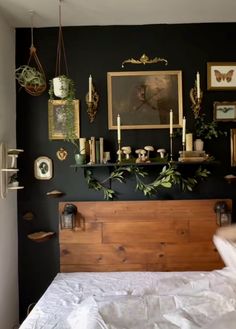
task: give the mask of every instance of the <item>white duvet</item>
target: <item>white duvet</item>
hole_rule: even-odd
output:
[[[48,289],[23,323],[19,329],[152,329],[195,329],[199,328],[210,329],[227,329],[236,328],[236,269],[225,268],[221,270],[210,272],[129,272],[97,273],[76,273],[58,274]],[[228,326],[217,327],[221,320],[225,322],[228,318]]]

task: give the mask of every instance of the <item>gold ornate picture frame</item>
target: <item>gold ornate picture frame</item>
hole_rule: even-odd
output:
[[[236,129],[234,128],[232,129],[230,129],[230,134],[231,142],[230,140],[231,148],[231,166],[236,166]]]
[[[224,101],[222,102],[214,102],[213,105],[214,109],[214,113],[213,117],[215,121],[236,121],[236,101],[234,102],[230,102]]]
[[[122,129],[146,129],[169,128],[169,115],[171,108],[173,111],[173,128],[182,127],[183,110],[182,89],[182,71],[133,71],[131,72],[107,72],[108,101],[108,125],[109,129],[117,129],[117,116],[120,114]]]
[[[207,89],[210,90],[236,90],[236,62],[208,62],[207,65]]]
[[[52,140],[64,140],[66,137],[66,116],[64,108],[66,100],[49,100],[48,103],[48,121],[49,139]],[[79,100],[73,100],[74,108],[73,117],[74,131],[77,138],[81,137],[80,136],[80,129],[79,108]]]

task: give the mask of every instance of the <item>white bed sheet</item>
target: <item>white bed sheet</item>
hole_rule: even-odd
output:
[[[59,273],[55,278],[45,293],[22,324],[19,329],[141,329],[174,329],[178,328],[185,329],[210,328],[213,321],[217,322],[223,317],[227,317],[227,312],[236,321],[236,270],[226,268],[210,272],[123,272],[101,273]]]

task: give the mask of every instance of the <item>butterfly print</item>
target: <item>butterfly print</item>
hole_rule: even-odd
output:
[[[218,70],[214,70],[215,75],[217,82],[225,81],[226,80],[227,82],[231,82],[233,76],[234,70],[231,70],[226,73],[222,73]]]

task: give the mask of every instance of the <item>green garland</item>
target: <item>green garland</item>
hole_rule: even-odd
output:
[[[125,179],[131,175],[134,175],[136,180],[136,190],[142,191],[144,195],[149,197],[157,193],[159,188],[170,188],[174,186],[180,186],[182,191],[192,191],[199,181],[208,177],[211,173],[206,169],[202,168],[199,166],[192,177],[185,177],[177,170],[177,166],[170,163],[168,165],[163,167],[157,178],[153,182],[145,184],[143,180],[148,174],[142,167],[134,166],[136,165],[115,168],[113,172],[105,179],[101,182],[94,178],[92,171],[87,169],[85,171],[85,177],[89,188],[99,191],[102,191],[104,195],[104,199],[109,200],[114,198],[116,192],[112,189],[105,186],[106,182],[109,181],[111,185],[112,180],[116,180],[121,183],[125,182]]]

